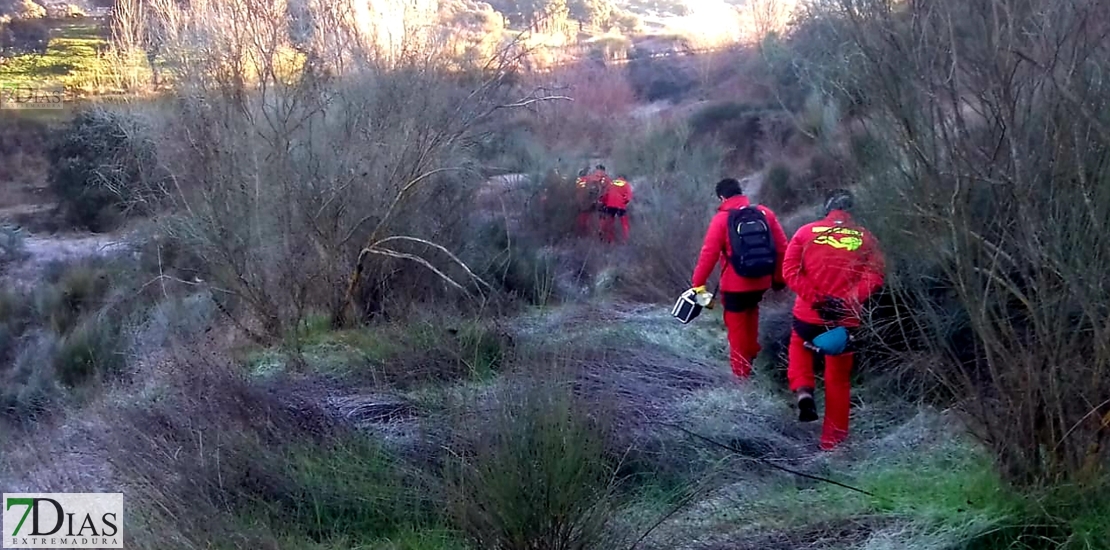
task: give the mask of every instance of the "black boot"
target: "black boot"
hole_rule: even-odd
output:
[[[812,390],[803,389],[796,391],[799,413],[799,422],[812,422],[818,420],[818,416],[815,403],[812,394]]]

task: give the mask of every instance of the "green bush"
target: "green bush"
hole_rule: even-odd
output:
[[[803,199],[794,183],[794,175],[788,166],[780,162],[775,162],[765,170],[763,185],[761,190],[760,201],[776,211],[784,213],[798,206]]]
[[[53,362],[59,381],[64,385],[71,388],[96,377],[118,374],[123,369],[124,361],[120,328],[108,319],[95,317],[84,320],[63,338]]]
[[[119,112],[96,108],[81,111],[66,125],[58,129],[48,152],[50,161],[49,182],[69,223],[96,232],[108,231],[119,225],[124,217],[139,201],[135,190],[141,184],[152,184],[156,178],[164,177],[157,161],[154,144],[149,138],[148,130],[138,119]]]
[[[457,526],[468,535],[477,547],[522,550],[538,548],[554,550],[585,550],[599,547],[611,533],[616,486],[614,468],[605,454],[605,432],[564,389],[552,386],[531,388],[503,403],[495,419],[468,444],[469,452],[458,450],[447,468],[449,510]]]
[[[539,242],[541,235],[522,235],[516,238],[510,236],[503,224],[491,224],[482,232],[483,258],[472,263],[485,280],[509,295],[535,305],[545,305],[555,299],[555,280],[557,261]],[[565,233],[551,232],[546,238],[561,240],[574,233],[569,227]],[[573,221],[574,212],[564,209],[561,214]],[[559,218],[551,217],[552,225],[560,222]]]
[[[671,57],[651,57],[647,52],[639,51],[634,47],[630,53],[627,68],[629,81],[638,98],[647,101],[670,101],[676,103],[686,98],[696,87],[697,79],[692,70],[683,64],[682,59]]]
[[[54,331],[61,335],[69,333],[81,320],[85,316],[99,308],[111,286],[110,272],[105,268],[94,263],[58,267],[58,279],[54,282],[48,282],[38,289],[35,297],[38,316],[44,320]]]

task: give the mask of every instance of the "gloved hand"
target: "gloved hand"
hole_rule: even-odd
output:
[[[690,291],[694,293],[695,301],[702,306],[711,309],[712,307],[712,300],[713,296],[709,294],[705,285],[690,288]]]
[[[823,299],[812,306],[822,320],[829,322],[834,322],[839,321],[848,316],[850,312],[847,306],[843,300],[830,296]]]

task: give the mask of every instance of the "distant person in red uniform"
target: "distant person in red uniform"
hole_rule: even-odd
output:
[[[593,172],[586,176],[586,181],[597,186],[602,190],[604,190],[612,180],[609,176],[604,165],[598,164]]]
[[[790,341],[788,375],[791,390],[795,392],[799,408],[799,421],[808,422],[818,420],[813,394],[815,389],[814,355],[804,344],[827,330],[842,326],[852,331],[860,326],[863,306],[884,282],[884,260],[875,237],[852,219],[849,213],[853,206],[853,197],[846,189],[831,193],[825,204],[826,218],[799,228],[788,246],[784,261],[783,274],[788,285],[797,295],[793,310],[794,326]],[[850,412],[850,374],[855,356],[849,349],[847,353],[825,357],[825,416],[820,445],[823,450],[832,450],[847,438]]]
[[[586,169],[581,169],[575,182],[575,205],[578,210],[575,225],[576,231],[579,236],[586,236],[590,234],[593,223],[593,218],[598,209],[597,199],[599,195],[599,183],[597,178],[591,178],[588,174]]]
[[[730,363],[733,373],[742,380],[751,376],[752,363],[761,349],[758,343],[759,304],[766,290],[786,288],[782,270],[784,256],[788,242],[785,233],[773,211],[762,205],[752,206],[748,198],[743,195],[740,183],[736,179],[726,178],[717,183],[716,193],[721,203],[709,226],[692,279],[693,288],[697,293],[705,292],[707,282],[717,265],[721,265],[720,289],[730,350]]]
[[[630,225],[627,213],[627,208],[633,197],[632,189],[626,175],[619,175],[616,179],[612,180],[602,191],[600,199],[600,205],[602,209],[602,221],[601,226],[602,238],[607,242],[614,242],[616,238],[614,225],[617,218],[621,219],[622,233],[621,241],[627,241],[629,234]]]

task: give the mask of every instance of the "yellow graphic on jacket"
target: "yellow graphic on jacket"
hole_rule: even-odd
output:
[[[618,178],[614,180],[613,180],[612,184],[617,187],[622,187],[626,185],[627,183],[624,179]]]
[[[851,251],[857,251],[863,244],[863,233],[857,230],[841,227],[828,227],[816,226],[812,228],[812,232],[821,234],[814,239],[814,244],[825,245],[840,249]]]

